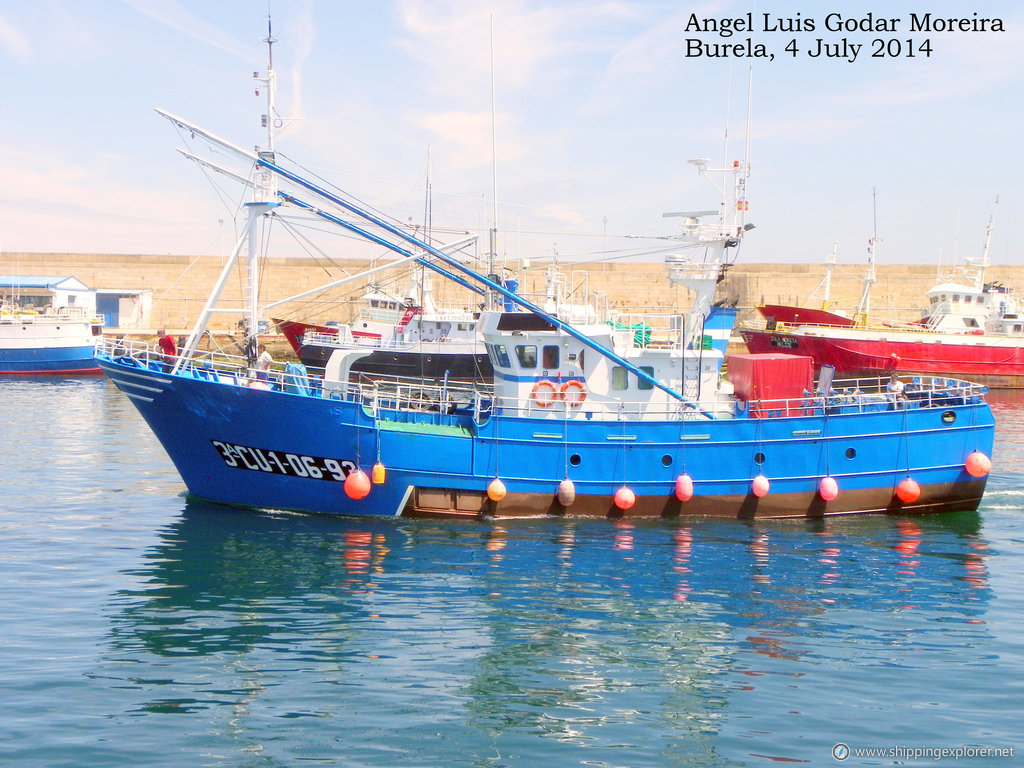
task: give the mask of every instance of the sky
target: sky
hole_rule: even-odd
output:
[[[257,97],[252,73],[267,70],[267,16],[273,16],[279,152],[325,180],[403,221],[423,222],[428,175],[432,224],[440,230],[485,231],[491,224],[495,189],[502,252],[517,258],[612,258],[679,230],[662,212],[715,208],[721,195],[687,160],[705,156],[716,166],[748,159],[749,232],[740,256],[751,263],[822,262],[837,247],[840,264],[863,265],[874,232],[879,263],[948,265],[982,253],[988,220],[995,214],[989,259],[996,264],[1023,265],[1024,163],[1024,5],[1017,0],[842,2],[650,0],[95,0],[0,0],[0,54],[4,99],[0,117],[0,252],[215,254],[230,249],[240,192],[179,155],[182,136],[153,110],[157,106],[245,147],[264,143],[265,93]],[[911,14],[1000,20],[1004,31],[910,31]],[[712,45],[762,44],[775,59],[697,54],[687,39]],[[723,36],[707,27],[753,14],[754,30]],[[846,56],[811,56],[820,39]],[[849,30],[826,30],[829,14],[851,26]],[[878,38],[894,56],[871,57]]]

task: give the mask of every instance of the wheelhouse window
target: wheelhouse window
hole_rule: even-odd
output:
[[[543,347],[543,368],[548,369],[555,369],[559,367],[560,353],[558,345],[547,345]]]
[[[487,349],[493,365],[499,368],[511,368],[510,360],[504,345],[500,344],[487,344]]]
[[[638,378],[638,386],[639,390],[653,390],[654,386],[652,383]],[[640,366],[639,369],[653,378],[654,370],[653,366]]]
[[[611,385],[613,390],[624,390],[628,389],[628,371],[624,367],[618,366],[612,367],[612,378]]]
[[[521,367],[525,369],[532,369],[536,368],[537,362],[537,348],[533,345],[517,345],[515,348],[515,353]]]

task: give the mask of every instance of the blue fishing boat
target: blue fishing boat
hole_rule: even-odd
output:
[[[519,295],[504,282],[471,269],[449,253],[278,161],[270,133],[267,148],[254,152],[229,143],[164,112],[189,135],[205,137],[250,166],[234,176],[253,188],[246,228],[178,358],[169,361],[129,342],[105,340],[96,351],[99,365],[148,422],[193,496],[230,505],[342,515],[504,517],[528,516],[806,518],[855,513],[920,513],[975,509],[983,497],[995,424],[982,386],[943,377],[920,377],[894,383],[876,379],[834,381],[826,374],[813,382],[810,358],[775,355],[738,355],[726,363],[721,335],[734,314],[713,306],[714,288],[751,224],[744,223],[747,163],[712,170],[707,160],[694,161],[701,175],[721,173],[727,198],[717,210],[685,213],[675,252],[665,259],[669,278],[690,289],[694,298],[689,313],[571,322]],[[256,369],[254,354],[236,359],[197,348],[222,290],[242,252],[249,286],[249,348],[255,352],[259,332],[258,261],[265,222],[283,210],[300,211],[359,235],[484,294],[477,327],[493,369],[488,381],[409,380],[353,375],[353,366],[367,351],[338,348],[327,361],[322,378],[312,378],[297,364],[267,373]]]
[[[103,321],[95,312],[95,293],[73,277],[0,275],[0,375],[63,375],[100,374],[94,355],[96,338],[102,333]]]

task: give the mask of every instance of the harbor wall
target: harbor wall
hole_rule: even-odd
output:
[[[194,323],[223,267],[223,257],[129,254],[7,253],[0,271],[19,275],[73,276],[93,289],[152,291],[152,309],[137,327],[121,329],[146,334],[161,326],[173,333],[185,333]],[[581,265],[564,264],[562,269],[581,303],[585,293],[599,293],[610,306],[626,311],[667,314],[689,305],[689,291],[670,282],[662,263],[610,263]],[[757,322],[756,305],[763,303],[812,305],[809,299],[822,282],[826,270],[823,264],[773,264],[737,263],[729,268],[715,298],[740,308],[737,322]],[[879,265],[871,294],[872,314],[887,320],[911,320],[919,318],[925,293],[940,277],[934,265]],[[261,267],[260,292],[264,300],[288,297],[365,269],[365,262],[335,261],[331,266],[313,258],[271,259]],[[319,295],[295,301],[269,311],[267,315],[311,322],[351,321],[366,283],[356,282],[330,293],[330,301]],[[836,308],[853,308],[863,289],[864,265],[838,265],[833,272],[830,291]],[[475,296],[440,277],[434,277],[434,293],[439,302],[469,307],[479,302]],[[986,274],[987,282],[1000,282],[1024,294],[1024,266],[993,265]],[[518,272],[522,294],[534,297],[544,294],[545,267],[537,264]],[[232,274],[224,286],[223,303],[242,310],[245,281],[240,274]],[[215,315],[210,328],[221,332],[235,330],[240,315]]]

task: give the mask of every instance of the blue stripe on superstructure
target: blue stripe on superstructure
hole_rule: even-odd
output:
[[[732,330],[738,312],[737,308],[729,307],[713,306],[710,310],[704,324],[705,335],[710,336],[712,349],[721,352],[724,356],[727,350]]]

